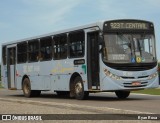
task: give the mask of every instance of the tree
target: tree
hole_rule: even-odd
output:
[[[0,82],[1,80],[1,63],[0,65]]]
[[[158,68],[159,78],[159,86],[160,84],[160,61],[158,64]]]

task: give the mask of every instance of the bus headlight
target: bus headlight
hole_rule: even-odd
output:
[[[104,70],[104,74],[105,72],[106,76],[108,76],[113,79],[117,80],[121,80],[122,78],[116,75],[111,73],[109,70],[105,69]]]
[[[158,74],[158,72],[155,73],[151,75],[150,74],[148,78],[149,80],[155,78]]]

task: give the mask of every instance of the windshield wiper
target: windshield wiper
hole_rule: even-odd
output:
[[[130,40],[127,38],[121,33],[120,33],[118,34],[117,34],[123,42],[123,40],[124,40],[128,42],[127,44],[129,49],[130,47],[131,53],[131,57],[133,57],[134,48],[132,47],[131,40]]]

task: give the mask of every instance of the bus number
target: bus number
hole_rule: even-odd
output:
[[[110,23],[111,28],[113,29],[117,29],[121,28],[121,24],[124,24],[122,23]]]

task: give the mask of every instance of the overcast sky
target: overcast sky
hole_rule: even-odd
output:
[[[48,33],[55,31],[77,26],[87,24],[101,20],[120,19],[128,18],[133,19],[139,19],[146,20],[154,22],[155,26],[156,37],[157,43],[157,55],[159,60],[160,58],[160,4],[160,0],[0,0],[0,44],[6,42],[16,40]]]

